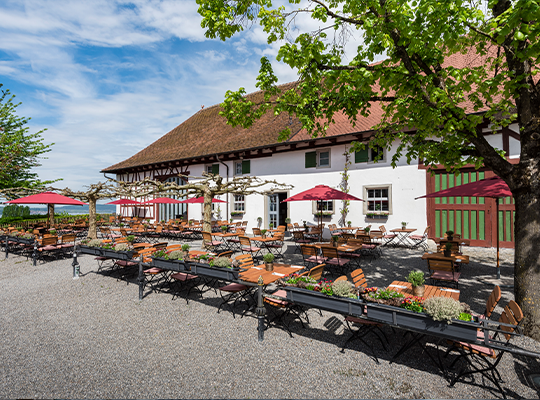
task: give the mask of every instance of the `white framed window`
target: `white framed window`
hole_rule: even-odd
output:
[[[242,162],[235,162],[235,175],[242,175]]]
[[[327,201],[312,201],[312,210],[313,214],[315,214],[319,212],[328,213],[334,214],[335,207],[334,206],[334,200],[329,200]]]
[[[245,195],[240,195],[236,194],[234,195],[233,196],[233,211],[236,212],[245,212]]]
[[[385,149],[381,147],[377,146],[369,149],[369,162],[371,163],[384,162],[386,161],[385,156]],[[380,159],[376,158],[380,157]]]
[[[250,161],[252,160],[240,160],[242,161],[238,161],[234,162],[234,173],[235,175],[239,175],[250,174]]]
[[[319,150],[305,153],[305,168],[330,168],[330,149],[323,149]]]
[[[213,164],[205,165],[205,172],[212,174],[218,175],[219,173],[219,164],[215,163],[217,164]]]
[[[363,198],[365,201],[363,205],[364,210],[364,214],[371,213],[383,213],[392,214],[392,185],[370,185],[368,186],[364,186],[363,189],[364,194]]]

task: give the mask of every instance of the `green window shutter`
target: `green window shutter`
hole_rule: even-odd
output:
[[[317,152],[315,151],[313,152],[309,152],[305,153],[305,168],[313,168],[317,166]]]
[[[212,167],[212,174],[218,175],[219,173],[219,164],[213,164]]]
[[[365,149],[355,152],[355,163],[369,162],[368,161],[368,148],[365,148]]]
[[[250,160],[243,160],[242,163],[242,174],[249,174],[250,172]]]

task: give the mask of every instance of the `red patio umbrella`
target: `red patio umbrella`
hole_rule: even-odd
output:
[[[180,202],[182,201],[171,198],[165,197],[161,197],[150,200],[149,200],[139,204],[175,204],[182,203]]]
[[[498,221],[499,215],[499,199],[505,197],[509,197],[513,195],[505,181],[496,175],[495,177],[488,178],[436,192],[416,198],[451,197],[483,197],[494,198],[496,203],[496,210],[497,220],[496,227],[497,249],[497,279],[500,279],[500,266],[499,243],[499,225]]]
[[[41,193],[24,197],[6,202],[8,204],[47,204],[48,207],[49,223],[52,224],[54,216],[54,204],[65,205],[87,205],[84,202],[52,192],[43,192]]]
[[[325,185],[318,185],[313,188],[299,193],[284,200],[281,202],[298,201],[317,201],[318,205],[317,210],[320,211],[320,204],[319,202],[327,200],[345,200],[364,201],[361,199],[356,197],[349,194],[330,187]],[[322,218],[320,213],[319,216],[319,227],[321,226]]]
[[[105,204],[112,205],[138,205],[143,204],[140,202],[135,200],[125,199],[119,199]]]
[[[200,197],[199,197],[187,199],[180,201],[181,203],[190,204],[200,204],[204,203],[204,197],[202,196]],[[212,203],[225,203],[227,202],[219,199],[213,198],[212,198]]]

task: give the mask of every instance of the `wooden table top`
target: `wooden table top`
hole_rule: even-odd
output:
[[[271,237],[267,237],[269,236],[263,238],[262,236],[256,236],[251,238],[251,240],[257,241],[260,242],[267,242],[276,241],[276,238]]]
[[[456,245],[457,246],[470,246],[470,239],[455,239],[451,240],[451,241],[445,238],[434,238],[435,243],[443,245],[443,244],[447,243],[451,243]]]
[[[238,233],[231,232],[223,233],[217,232],[219,233],[212,233],[213,236],[224,237],[231,237],[238,236]]]
[[[258,266],[252,267],[246,271],[242,272],[238,277],[243,281],[253,283],[258,283],[259,276],[262,276],[264,286],[272,283],[285,276],[299,271],[305,268],[304,266],[296,265],[282,264],[274,263],[274,271],[266,271],[264,263]]]
[[[451,289],[437,286],[425,285],[425,292],[423,297],[426,299],[433,297],[451,297],[459,301],[460,291],[456,289]],[[394,281],[387,288],[403,294],[408,297],[413,297],[412,290],[412,284],[408,282],[398,281]]]
[[[447,260],[452,259],[455,263],[458,259],[460,263],[468,264],[469,262],[469,256],[455,253],[452,253],[451,257],[445,257],[443,253],[439,252],[432,253],[428,252],[427,252],[423,254],[422,258],[423,260],[432,259],[443,260]]]
[[[396,229],[391,229],[390,232],[408,233],[411,233],[417,230],[416,228],[408,228],[402,229],[404,228],[394,228]]]

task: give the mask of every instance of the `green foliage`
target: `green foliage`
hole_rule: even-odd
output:
[[[225,268],[231,268],[232,263],[230,259],[226,257],[218,257],[213,261],[212,265],[216,267]]]
[[[422,271],[411,271],[407,277],[407,281],[416,287],[424,285],[425,281],[424,274]]]
[[[341,297],[354,298],[356,298],[356,295],[352,292],[353,287],[352,283],[348,281],[343,280],[341,281],[337,281],[332,283],[332,291],[333,295]]]
[[[402,294],[390,289],[379,289],[377,290],[368,292],[368,296],[373,299],[389,300],[390,299],[402,298],[405,296]]]
[[[267,253],[263,255],[263,260],[267,263],[271,263],[273,262],[275,258],[274,254],[271,253]]]
[[[25,218],[30,216],[30,209],[28,206],[12,205],[5,205],[2,211],[2,218]]]
[[[471,314],[462,312],[460,314],[458,319],[463,321],[467,321],[468,322],[472,320],[472,318]]]
[[[16,113],[16,108],[21,104],[12,102],[15,96],[10,94],[10,90],[1,90],[2,84],[0,85],[0,189],[16,187],[31,187],[47,185],[56,181],[39,181],[37,173],[33,170],[41,165],[40,160],[44,158],[42,155],[50,151],[53,143],[47,145],[43,143],[44,139],[41,136],[44,130],[39,131],[30,135],[26,126],[29,120],[28,118],[18,117]]]
[[[461,303],[457,301],[450,297],[433,297],[428,299],[424,302],[425,312],[429,315],[436,321],[446,321],[450,323],[452,319],[458,319],[463,310]]]
[[[102,241],[99,239],[91,239],[84,244],[89,247],[102,247]]]
[[[114,248],[117,251],[128,251],[132,250],[130,245],[126,243],[119,243],[115,245]]]
[[[176,251],[171,251],[171,252],[167,254],[169,260],[183,260],[183,254],[181,251],[175,250]]]
[[[189,251],[190,247],[190,245],[186,243],[183,243],[181,247],[182,251],[186,252]]]

